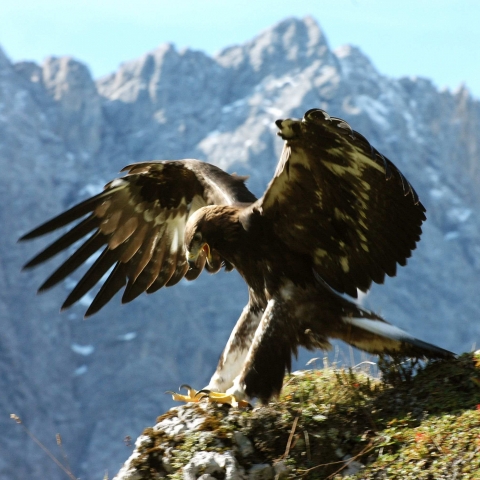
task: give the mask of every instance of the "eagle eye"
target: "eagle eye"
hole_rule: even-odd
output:
[[[194,242],[201,242],[202,240],[202,233],[198,231],[194,234],[193,238]]]

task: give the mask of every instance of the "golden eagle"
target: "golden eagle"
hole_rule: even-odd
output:
[[[300,345],[308,349],[329,348],[331,339],[340,339],[364,351],[379,354],[400,354],[432,358],[450,358],[452,353],[417,339],[341,295],[357,296],[357,289],[367,292],[372,282],[383,283],[385,275],[395,276],[397,264],[404,265],[420,237],[425,210],[411,185],[397,168],[345,122],[319,109],[311,109],[300,119],[277,120],[278,135],[286,142],[273,179],[259,200],[245,186],[245,177],[230,175],[215,166],[195,160],[141,162],[125,167],[126,175],[107,184],[103,192],[77,205],[23,236],[21,240],[32,239],[81,219],[75,226],[27,263],[26,268],[32,267],[54,256],[89,234],[88,238],[40,287],[41,292],[64,279],[100,249],[101,254],[69,294],[62,307],[67,308],[77,301],[110,272],[87,311],[87,316],[96,312],[124,287],[122,302],[129,302],[144,292],[151,293],[165,286],[172,286],[184,278],[194,280],[204,268],[213,274],[223,266],[226,270],[236,269],[248,284],[249,300],[232,332],[207,389],[214,400],[231,403],[257,398],[264,402],[280,392],[285,371],[290,369],[292,356]],[[197,400],[196,391],[189,388],[189,396],[174,395],[176,399]]]

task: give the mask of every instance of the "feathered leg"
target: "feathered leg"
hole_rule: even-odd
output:
[[[226,391],[226,395],[238,400],[245,399],[258,398],[262,403],[266,403],[271,397],[280,394],[286,370],[290,371],[292,354],[296,354],[296,348],[299,344],[298,336],[293,322],[289,322],[289,311],[282,299],[272,299],[268,303],[261,320],[257,328],[241,372],[233,381],[233,386]]]
[[[187,395],[181,395],[171,391],[173,400],[189,402],[197,402],[206,396],[212,401],[219,403],[225,403],[238,404],[243,407],[248,404],[245,402],[239,402],[230,396],[226,396],[224,392],[233,385],[233,381],[239,374],[244,363],[256,331],[262,317],[263,312],[259,307],[254,307],[249,303],[244,309],[231,334],[224,350],[221,356],[216,370],[209,383],[204,389],[197,391],[186,385],[181,386],[187,388]]]
[[[217,368],[208,385],[205,389],[220,392],[224,392],[233,385],[233,381],[239,374],[243,366],[257,328],[262,318],[263,310],[256,308],[252,308],[249,303],[244,309],[231,334],[224,350],[220,358]]]

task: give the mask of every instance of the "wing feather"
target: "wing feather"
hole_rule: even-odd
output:
[[[152,292],[162,287],[176,284],[183,278],[194,279],[202,272],[205,262],[190,272],[185,256],[184,231],[188,218],[197,210],[206,205],[221,205],[256,201],[255,197],[249,192],[244,183],[246,178],[228,174],[215,166],[195,160],[144,162],[130,165],[124,168],[126,175],[107,184],[103,192],[78,204],[23,236],[20,240],[28,240],[54,231],[81,219],[78,223],[29,261],[24,268],[30,268],[48,260],[86,237],[84,241],[48,278],[38,290],[46,290],[63,280],[95,254],[102,252],[69,294],[62,307],[67,308],[77,301],[104,278],[106,273],[111,270],[87,311],[87,316],[97,312],[120,290],[125,287],[122,302],[129,302],[145,291]]]
[[[100,223],[100,219],[95,217],[94,215],[90,215],[48,247],[42,251],[29,261],[23,268],[30,268],[42,263],[56,255],[58,252],[66,249],[85,236],[93,230],[98,227]]]
[[[97,231],[83,243],[81,247],[77,250],[62,264],[57,268],[39,288],[39,292],[49,289],[64,279],[78,268],[100,249],[100,248],[106,244],[106,237],[98,231]]]
[[[170,287],[177,284],[185,275],[188,270],[188,265],[184,263],[183,264],[183,259],[177,259],[177,267],[174,272],[174,273],[170,279],[169,279],[165,285],[166,287]],[[147,291],[147,293],[151,293],[156,290],[153,290],[151,286]]]
[[[169,239],[167,235],[163,235],[160,240],[160,241],[155,250],[155,253],[149,263],[144,270],[141,277],[136,280],[139,284],[142,284],[142,289],[147,290],[158,278],[163,273],[168,275],[170,274],[169,270],[165,265],[164,260],[168,261],[170,252],[168,252],[169,244]]]
[[[139,259],[136,263],[133,273],[130,277],[132,282],[136,282],[139,276],[143,273],[145,268],[151,260],[155,252],[158,242],[161,238],[160,226],[156,226],[148,233],[150,233],[142,247],[137,253],[139,255]]]
[[[109,248],[113,250],[119,246],[119,245],[124,243],[131,237],[138,227],[139,221],[137,217],[131,217],[122,225],[113,232],[111,237],[109,240]]]
[[[75,303],[94,287],[98,282],[116,262],[117,258],[117,252],[110,250],[107,246],[96,260],[75,286],[66,299],[61,308],[62,310],[66,309]]]
[[[119,258],[119,261],[123,263],[128,263],[134,256],[138,252],[142,245],[149,228],[149,225],[143,224],[140,228],[136,230],[134,234],[126,241],[127,245],[125,249]]]
[[[425,219],[425,210],[412,186],[392,162],[373,148],[363,136],[353,130],[345,121],[329,116],[321,110],[315,109],[307,112],[302,120],[279,120],[280,135],[286,142],[274,176],[263,197],[254,205],[273,221],[276,234],[292,249],[311,256],[313,268],[320,277],[336,290],[357,297],[357,289],[367,291],[372,282],[383,283],[385,275],[395,276],[397,264],[404,265],[420,238],[422,223]]]
[[[107,279],[103,284],[91,304],[88,308],[85,314],[85,317],[90,316],[97,312],[112,299],[114,295],[126,285],[126,264],[118,262]]]
[[[29,240],[43,235],[49,233],[74,221],[93,211],[98,205],[102,203],[104,198],[112,194],[122,187],[117,187],[115,188],[111,188],[109,192],[105,191],[78,204],[72,208],[48,221],[21,237],[19,241]]]

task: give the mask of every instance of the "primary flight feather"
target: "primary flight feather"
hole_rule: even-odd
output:
[[[279,135],[286,142],[274,176],[263,196],[258,201],[245,185],[245,178],[228,174],[215,166],[195,160],[144,162],[125,167],[126,175],[107,184],[103,192],[79,204],[23,236],[21,240],[35,238],[81,219],[75,226],[26,264],[26,269],[45,261],[89,235],[82,245],[45,281],[40,290],[49,288],[63,280],[95,253],[102,252],[68,296],[61,308],[67,308],[77,301],[111,271],[85,314],[94,314],[124,287],[122,302],[129,302],[144,292],[151,293],[165,286],[172,286],[184,278],[194,280],[204,268],[215,274],[220,268],[237,269],[248,285],[249,299],[223,351],[216,371],[206,388],[214,401],[233,403],[258,398],[264,402],[280,392],[284,375],[299,347],[330,348],[329,339],[337,338],[368,352],[382,354],[400,354],[433,358],[450,358],[452,353],[417,339],[340,295],[344,293],[356,298],[358,289],[367,292],[372,282],[383,283],[385,275],[395,276],[397,265],[405,265],[420,237],[425,210],[413,188],[398,169],[345,122],[319,109],[306,111],[303,119],[278,120]],[[190,389],[188,396],[175,395],[176,399],[197,400],[196,392]]]

